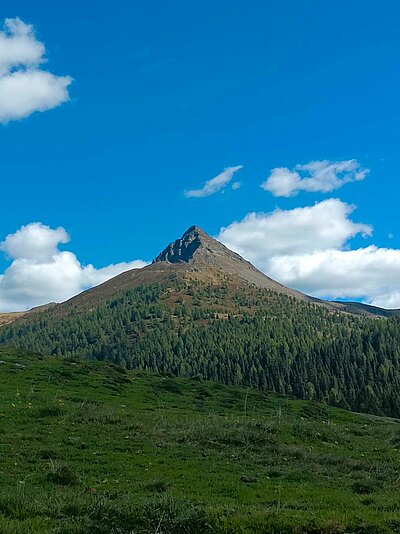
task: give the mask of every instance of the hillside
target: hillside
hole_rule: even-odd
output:
[[[125,371],[109,363],[42,358],[0,347],[0,448],[0,531],[5,534],[56,532],[60,534],[153,533],[294,533],[346,534],[396,533],[399,528],[399,511],[397,494],[400,430],[398,421],[359,415],[313,403],[191,379],[167,378],[151,373]]]
[[[318,301],[284,287],[262,274],[250,264],[194,226],[180,239],[172,243],[147,267],[127,272],[62,304],[51,306],[26,315],[0,329],[0,343],[45,354],[112,361],[128,369],[148,370],[178,376],[197,376],[227,384],[246,386],[326,403],[357,411],[400,417],[400,319],[396,316],[387,318],[341,311],[340,304]]]
[[[219,285],[171,280],[162,284],[145,285],[119,293],[91,308],[77,306],[74,299],[65,305],[32,315],[30,320],[0,328],[0,343],[59,356],[71,356],[85,359],[110,360],[129,369],[151,370],[165,374],[201,377],[235,385],[249,386],[318,401],[322,401],[345,408],[382,415],[400,416],[400,321],[397,317],[377,320],[330,311],[324,307],[272,291],[248,287],[233,289],[228,283]],[[54,313],[62,308],[61,317]]]

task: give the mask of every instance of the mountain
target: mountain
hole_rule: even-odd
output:
[[[197,226],[192,226],[185,232],[181,238],[169,244],[153,261],[150,265],[140,269],[134,269],[123,273],[100,285],[72,298],[69,302],[77,306],[84,306],[110,297],[118,292],[143,285],[181,279],[195,281],[217,285],[221,283],[227,283],[233,286],[241,287],[251,285],[280,293],[304,300],[315,300],[295,290],[290,289],[273,280],[258,270],[251,264],[216,240],[212,238]]]
[[[388,317],[397,314],[400,310],[388,310],[355,302],[333,302],[314,298],[280,284],[257,269],[250,263],[196,226],[191,226],[180,238],[171,243],[146,267],[127,271],[58,305],[52,303],[35,308],[27,312],[11,314],[0,314],[0,326],[10,323],[18,319],[28,319],[29,314],[50,308],[56,308],[54,314],[61,314],[72,305],[78,309],[94,306],[118,293],[144,285],[178,280],[195,281],[214,285],[227,284],[232,288],[239,288],[254,287],[271,291],[307,302],[314,303],[336,311],[342,311],[357,315],[378,316]]]
[[[204,281],[218,282],[221,272],[238,281],[244,281],[257,287],[271,290],[300,298],[309,298],[299,292],[285,287],[256,269],[252,264],[208,235],[198,227],[192,226],[184,233],[182,237],[169,245],[154,259],[153,266],[158,263],[181,264],[186,264],[186,272],[191,274],[194,278],[198,278]]]
[[[196,227],[191,227],[182,237],[169,245],[146,267],[126,272],[63,303],[29,313],[0,328],[0,344],[31,350],[37,353],[94,360],[109,360],[127,369],[151,370],[164,375],[177,375],[210,379],[223,383],[262,389],[313,401],[319,401],[356,411],[400,417],[400,317],[376,316],[379,310],[353,303],[345,304],[318,300],[286,287],[264,275],[248,262]]]
[[[269,277],[257,269],[250,263],[196,226],[191,226],[180,238],[171,243],[146,267],[125,272],[98,286],[82,293],[68,301],[77,307],[92,305],[122,291],[142,285],[181,279],[196,281],[217,285],[221,283],[227,283],[232,287],[242,287],[251,286],[268,290],[308,302],[312,302],[332,309],[348,312],[353,314],[391,316],[398,310],[387,310],[359,303],[333,302],[318,299],[304,294],[299,291],[287,287]]]

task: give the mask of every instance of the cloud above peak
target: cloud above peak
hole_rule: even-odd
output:
[[[131,269],[144,267],[146,262],[139,260],[114,264],[98,269],[91,264],[83,266],[72,252],[59,250],[58,245],[69,243],[70,237],[63,227],[53,229],[39,222],[35,222],[22,227],[14,233],[7,236],[0,246],[7,258],[11,260],[11,264],[0,277],[0,311],[9,311],[24,310],[50,302],[62,302],[84,290],[99,284],[120,273]]]
[[[210,196],[226,187],[232,179],[236,172],[242,169],[242,165],[237,166],[229,167],[223,169],[225,170],[215,177],[207,181],[202,188],[185,191],[185,196],[188,198],[195,197],[193,198],[198,198]],[[237,181],[234,185],[233,189],[238,189],[240,185]]]
[[[53,108],[69,100],[68,88],[73,79],[68,76],[57,76],[41,68],[42,64],[46,61],[45,56],[46,50],[44,44],[37,39],[32,25],[28,25],[18,18],[9,18],[4,21],[3,29],[0,33],[0,122],[4,124],[12,120],[18,120],[24,118],[37,111],[45,111]]]
[[[292,170],[286,167],[280,167],[272,169],[270,174],[266,181],[261,184],[261,188],[277,197],[292,197],[297,195],[300,191],[313,192],[331,192],[350,182],[361,181],[367,176],[369,170],[362,167],[355,159],[334,162],[326,160],[318,161],[312,161],[306,164],[298,164]]]

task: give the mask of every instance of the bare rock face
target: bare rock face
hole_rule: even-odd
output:
[[[185,232],[181,238],[176,240],[168,245],[153,261],[153,263],[165,261],[170,263],[189,262],[193,257],[196,251],[201,247],[202,243],[207,236],[201,229],[195,226],[192,226]]]
[[[208,268],[217,267],[224,270],[231,261],[251,266],[250,263],[215,239],[210,236],[197,226],[192,226],[185,232],[181,238],[169,244],[153,261],[153,263],[161,262],[176,263],[183,262],[196,265],[198,267]]]

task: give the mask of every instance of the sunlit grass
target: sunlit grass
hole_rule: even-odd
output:
[[[117,533],[207,533],[379,533],[400,532],[398,488],[400,461],[400,426],[396,421],[357,415],[329,407],[197,380],[168,378],[142,372],[125,372],[111,364],[40,358],[0,348],[0,432],[0,532]]]

